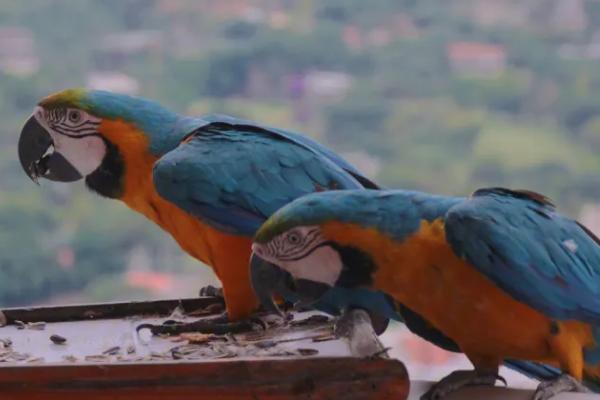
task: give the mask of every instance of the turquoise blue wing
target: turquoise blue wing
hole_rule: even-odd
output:
[[[203,121],[219,124],[228,124],[242,129],[246,128],[255,129],[258,127],[267,132],[272,136],[280,139],[289,141],[319,154],[325,157],[350,174],[362,184],[365,188],[372,189],[381,189],[378,185],[367,178],[352,165],[337,154],[331,150],[310,138],[306,136],[290,131],[263,125],[259,125],[252,121],[237,118],[221,114],[206,115],[201,117]]]
[[[495,188],[480,190],[467,200],[449,210],[445,219],[446,238],[456,254],[464,259],[514,298],[555,319],[578,319],[597,325],[600,321],[600,240],[579,223],[556,212],[552,204],[544,197],[536,193]]]
[[[267,130],[251,125],[235,125],[224,122],[215,122],[200,128],[174,150],[166,154],[154,164],[153,180],[158,193],[164,198],[215,228],[235,234],[253,235],[264,220],[280,207],[301,196],[317,191],[335,189],[355,189],[364,187],[354,176],[336,162],[317,149],[313,149],[307,144],[300,144]]]

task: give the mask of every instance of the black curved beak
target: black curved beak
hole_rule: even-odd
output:
[[[320,299],[331,287],[325,284],[304,279],[294,279],[291,274],[274,264],[263,259],[253,252],[250,261],[250,267],[251,283],[255,293],[263,307],[270,312],[281,314],[281,312],[273,300],[273,295],[280,295],[285,299],[291,301],[297,301],[294,306],[297,308],[308,307]]]
[[[261,258],[253,252],[250,261],[250,268],[251,284],[256,295],[266,311],[282,315],[281,311],[275,303],[273,299],[274,295],[278,294],[285,297],[281,290],[286,291],[285,286],[286,281],[291,280],[291,275],[277,266]]]
[[[60,153],[54,151],[54,143],[50,135],[34,116],[31,116],[25,124],[21,132],[18,145],[18,155],[23,169],[30,179],[37,183],[38,179],[42,177],[50,180],[62,182],[71,182],[79,180],[83,177]]]

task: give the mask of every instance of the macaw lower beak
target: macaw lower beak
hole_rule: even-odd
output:
[[[79,180],[83,177],[62,155],[54,150],[54,143],[51,136],[47,131],[37,120],[35,116],[31,116],[25,124],[21,132],[18,145],[18,155],[23,169],[28,176],[35,182],[41,177],[54,181],[65,182],[71,182]]]
[[[301,308],[308,307],[312,305],[321,299],[332,287],[323,283],[305,279],[296,279],[295,282],[295,288],[297,296],[300,300],[294,306]]]
[[[302,307],[309,306],[318,301],[331,287],[325,284],[304,279],[294,279],[291,274],[276,265],[265,260],[253,252],[250,261],[250,266],[251,284],[260,302],[266,310],[280,314],[281,312],[273,300],[273,295],[281,295],[285,300],[297,301],[296,306]]]
[[[275,303],[273,299],[274,295],[283,295],[282,290],[285,292],[286,281],[291,280],[291,275],[277,266],[261,258],[253,252],[250,261],[250,274],[252,287],[261,304],[268,312],[272,312],[281,315],[281,311]]]

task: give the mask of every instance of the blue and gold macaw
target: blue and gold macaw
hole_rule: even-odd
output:
[[[600,374],[600,240],[582,225],[558,213],[547,198],[534,192],[492,188],[478,190],[470,198],[445,197],[407,191],[337,191],[305,196],[280,209],[257,232],[253,246],[254,258],[260,258],[289,273],[304,302],[314,301],[333,288],[366,288],[383,292],[410,309],[458,346],[475,366],[475,371],[456,371],[433,386],[423,399],[439,399],[449,392],[470,384],[493,384],[498,378],[498,367],[507,358],[538,361],[560,368],[562,375],[549,366],[528,364],[539,369],[540,376],[554,379],[540,384],[534,396],[535,400],[545,400],[562,391],[586,391],[586,386],[597,391]],[[258,297],[267,298],[271,293],[260,293]]]
[[[172,235],[186,252],[210,266],[222,282],[229,320],[244,319],[256,309],[258,302],[252,290],[248,268],[252,238],[256,230],[274,211],[294,199],[311,192],[332,189],[377,188],[353,167],[331,151],[304,136],[225,116],[184,117],[171,112],[150,100],[101,91],[71,89],[49,96],[40,102],[23,128],[18,151],[23,168],[32,179],[44,178],[55,181],[70,182],[84,178],[88,188],[104,197],[120,200],[132,209],[146,216]],[[458,351],[458,347],[406,306],[399,309],[402,316],[386,295],[366,289],[339,289],[328,292],[315,306],[321,310],[335,315],[349,306],[369,309],[377,331],[384,330],[388,318],[400,320],[404,317],[409,328],[425,338],[448,350]],[[282,283],[274,288],[289,301],[301,300],[290,283],[289,275],[257,259],[253,284],[263,292],[274,279]],[[544,371],[533,365],[524,364],[512,366],[537,377]],[[225,332],[228,328],[202,324],[192,327]]]
[[[258,302],[252,289],[248,269],[252,238],[259,226],[276,210],[292,200],[308,193],[333,189],[378,188],[375,184],[339,156],[307,137],[290,132],[226,116],[187,117],[178,115],[150,100],[103,91],[71,89],[50,96],[40,101],[24,127],[19,142],[19,157],[23,168],[32,179],[44,178],[55,181],[70,182],[84,178],[87,187],[102,196],[122,201],[132,209],[144,215],[169,233],[187,253],[211,267],[221,281],[229,320],[236,321],[246,318],[257,308]],[[336,314],[351,298],[359,307],[362,303],[382,305],[384,314],[394,312],[383,295],[365,291],[348,292],[340,289],[319,304],[319,309]]]

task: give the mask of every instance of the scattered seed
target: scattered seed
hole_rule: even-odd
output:
[[[76,357],[72,355],[67,355],[62,357],[63,360],[69,362],[76,362],[78,361],[77,357]]]
[[[172,358],[172,355],[170,354],[160,353],[156,352],[152,352],[150,355],[150,359],[153,360],[163,360],[167,359]]]
[[[295,321],[291,321],[290,324],[292,326],[303,326],[317,324],[322,324],[330,322],[331,319],[327,316],[318,314],[319,315],[313,315],[307,318],[300,320]]]
[[[319,351],[315,349],[307,348],[301,348],[297,349],[297,351],[300,355],[305,356],[311,356],[319,354]]]
[[[10,358],[15,361],[24,361],[30,358],[31,357],[29,354],[25,353],[20,353],[12,351],[10,355]]]
[[[44,330],[46,326],[46,322],[41,321],[24,323],[26,322],[24,322],[19,320],[15,320],[14,323],[19,330],[25,329],[40,330]]]
[[[275,357],[285,357],[294,356],[298,354],[288,350],[279,350],[274,352],[265,354],[268,356]]]
[[[174,343],[178,343],[183,342],[187,339],[185,339],[179,335],[175,336],[172,336],[168,337],[168,340]]]
[[[120,346],[115,346],[103,351],[103,353],[101,354],[108,355],[115,355],[120,352],[121,348]]]
[[[89,355],[84,357],[85,361],[94,362],[98,362],[105,361],[110,359],[109,356],[105,355]]]
[[[322,342],[326,341],[335,340],[338,338],[333,334],[329,333],[321,336],[313,337],[312,340],[314,342]]]
[[[217,355],[213,358],[217,359],[221,359],[232,358],[239,357],[237,356],[239,355],[234,352],[225,352]]]
[[[61,345],[66,343],[67,339],[59,335],[55,334],[54,334],[50,336],[50,339],[54,344]]]
[[[264,349],[267,348],[275,347],[277,344],[277,342],[269,340],[265,340],[267,341],[256,342],[254,345],[258,348]]]
[[[209,334],[197,333],[183,333],[179,336],[184,340],[186,340],[191,344],[203,344],[208,342],[212,339],[214,335]]]
[[[46,322],[40,321],[38,322],[32,322],[28,323],[26,327],[27,329],[38,330],[44,330],[46,326]]]
[[[177,346],[170,349],[171,353],[176,352],[183,356],[188,355],[197,351],[198,347],[194,345],[184,345],[180,346]]]

